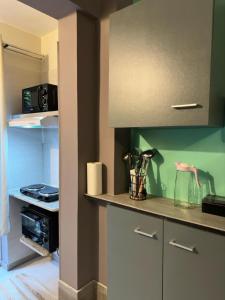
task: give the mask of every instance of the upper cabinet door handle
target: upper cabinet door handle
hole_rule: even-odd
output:
[[[196,108],[200,107],[200,105],[196,103],[192,103],[190,104],[186,104],[176,105],[172,105],[171,108],[178,109],[185,109],[192,108]]]
[[[138,227],[134,229],[134,233],[141,235],[146,237],[151,238],[153,239],[157,237],[157,233],[155,232],[151,234],[144,232],[140,230],[140,227]]]
[[[171,240],[169,243],[169,245],[185,250],[193,253],[196,252],[196,248],[194,246],[190,247],[188,247],[179,243],[176,242],[176,240]]]

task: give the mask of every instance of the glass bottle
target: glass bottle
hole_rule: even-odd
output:
[[[187,164],[178,162],[177,164],[176,162],[176,175],[175,179],[174,196],[174,205],[183,207],[188,208],[194,207],[200,205],[200,183],[198,177],[198,169],[193,166],[191,166]]]

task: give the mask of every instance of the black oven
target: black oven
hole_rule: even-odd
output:
[[[58,217],[58,212],[51,212],[41,208],[34,206],[30,205],[30,206],[24,208],[21,213],[22,221],[22,232],[25,237],[29,238],[33,241],[37,243],[46,249],[51,253],[55,251],[58,247],[59,242]]]
[[[58,102],[57,87],[56,85],[48,84],[44,84],[40,85],[28,88],[22,90],[22,109],[23,113],[30,113],[52,111],[57,111],[58,109]]]

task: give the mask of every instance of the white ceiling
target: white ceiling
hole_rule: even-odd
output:
[[[0,0],[0,22],[5,23],[12,26],[40,37],[56,29],[57,29],[58,22],[57,20],[46,15],[20,2],[16,0]]]

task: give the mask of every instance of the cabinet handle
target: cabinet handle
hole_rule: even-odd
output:
[[[185,250],[190,252],[194,253],[196,249],[195,248],[194,246],[190,247],[188,247],[184,245],[177,243],[176,240],[171,240],[169,243],[169,245]]]
[[[199,104],[195,103],[190,103],[192,104],[188,104],[174,105],[170,106],[175,109],[182,109],[195,108],[199,107]]]
[[[144,232],[140,230],[140,227],[136,227],[138,228],[134,229],[134,233],[144,236],[150,238],[154,239],[155,238],[156,238],[157,233],[155,232],[151,234]]]

